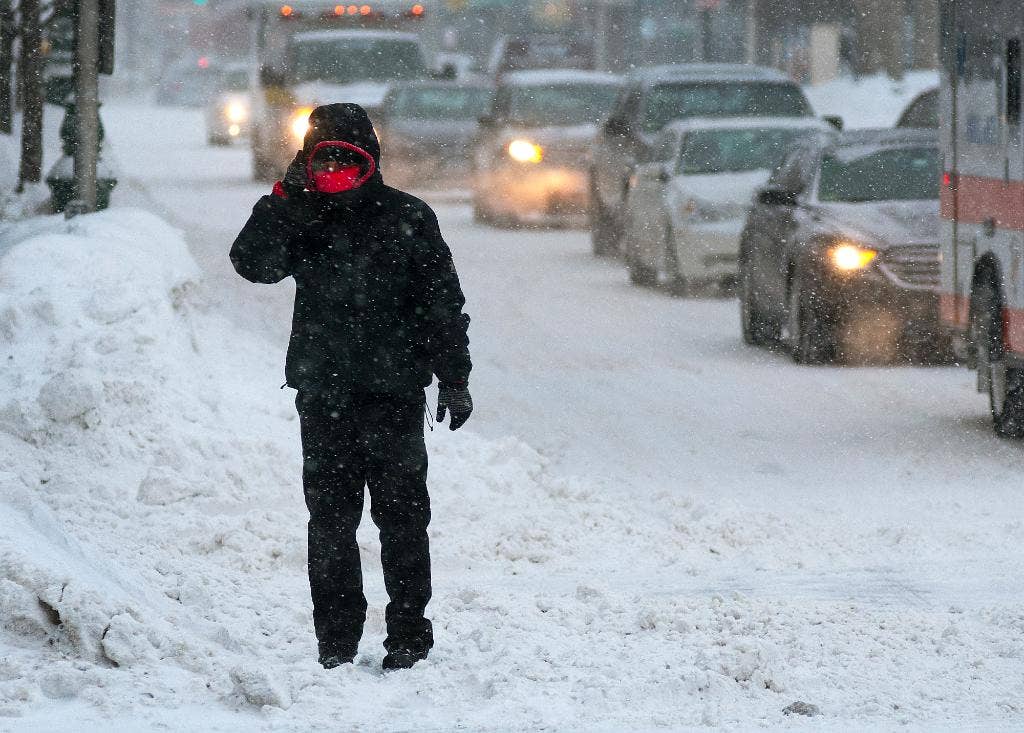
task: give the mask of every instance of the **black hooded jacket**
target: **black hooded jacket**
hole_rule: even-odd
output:
[[[231,248],[230,256],[236,272],[254,283],[275,283],[291,275],[296,281],[296,299],[286,366],[286,382],[295,389],[404,394],[419,392],[432,381],[432,373],[442,382],[467,382],[471,367],[467,331],[470,317],[462,312],[465,301],[449,249],[441,235],[435,215],[427,203],[384,184],[378,170],[362,187],[336,194],[309,193],[262,196]],[[311,126],[303,145],[307,152],[322,140],[342,140],[359,146],[379,162],[379,145],[367,114],[356,104],[338,104],[317,108],[310,117]]]

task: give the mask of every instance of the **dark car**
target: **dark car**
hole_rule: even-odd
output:
[[[829,361],[846,353],[892,356],[897,348],[911,354],[935,351],[940,340],[937,316],[940,258],[938,249],[940,157],[934,130],[865,130],[846,133],[833,142],[812,141],[793,148],[756,197],[740,240],[740,294],[743,337],[750,344],[765,345],[782,339],[797,363]]]
[[[420,81],[395,84],[385,96],[378,126],[389,180],[399,185],[418,185],[446,187],[452,185],[468,185],[471,163],[471,145],[477,133],[480,118],[490,108],[493,88],[485,82]]]
[[[492,109],[483,120],[474,149],[473,199],[475,219],[486,222],[566,226],[585,225],[589,202],[587,179],[591,146],[599,124],[607,115],[621,87],[621,78],[606,73],[575,70],[520,71],[506,74],[497,88]]]
[[[906,106],[895,126],[901,128],[937,129],[939,125],[938,110],[938,88],[933,88],[919,94]]]
[[[737,64],[685,64],[653,67],[639,71],[627,78],[626,85],[596,137],[589,176],[591,231],[594,253],[601,255],[617,252],[624,225],[624,205],[633,168],[640,162],[651,160],[658,133],[670,121],[694,117],[809,117],[814,112],[799,86],[780,72],[763,67]]]

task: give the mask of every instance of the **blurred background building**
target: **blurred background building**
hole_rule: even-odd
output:
[[[563,58],[572,57],[572,64],[622,72],[633,66],[690,61],[755,62],[779,67],[803,83],[821,83],[842,75],[858,76],[884,72],[897,79],[907,70],[936,67],[938,0],[421,0],[427,16],[423,34],[432,50],[447,56],[455,55],[484,71],[499,38],[529,36],[558,47]],[[207,55],[244,56],[247,39],[244,20],[239,13],[240,0],[124,0],[117,5],[121,26],[118,68],[135,84],[154,80],[168,64],[190,54],[197,58]]]

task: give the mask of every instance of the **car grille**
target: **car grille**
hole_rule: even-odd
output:
[[[882,252],[879,265],[883,271],[900,286],[911,289],[937,289],[940,284],[940,253],[937,245],[905,245],[891,248]]]

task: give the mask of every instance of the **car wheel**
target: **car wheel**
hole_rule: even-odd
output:
[[[818,364],[828,361],[834,357],[835,346],[833,337],[829,330],[820,320],[815,312],[813,295],[804,268],[798,265],[791,279],[788,302],[788,334],[787,345],[794,362],[801,364]]]
[[[741,267],[739,295],[742,335],[745,343],[756,346],[768,346],[774,344],[779,339],[779,328],[764,317],[757,305],[753,289],[753,278],[745,269]]]
[[[631,255],[629,258],[628,266],[630,281],[633,285],[648,287],[654,286],[657,282],[657,272],[654,268],[640,264],[635,256]]]
[[[619,237],[615,222],[610,213],[606,212],[600,201],[595,186],[591,182],[590,191],[590,205],[588,209],[588,213],[591,235],[592,251],[595,256],[609,256],[614,254],[618,251]]]
[[[988,393],[991,414],[995,431],[1000,437],[1013,438],[1024,438],[1024,370],[1006,366],[1002,323],[1001,302],[992,283],[983,283],[975,292],[971,322],[971,336],[976,350],[979,387]]]

